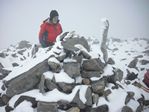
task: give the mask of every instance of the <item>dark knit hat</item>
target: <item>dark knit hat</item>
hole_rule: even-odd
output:
[[[51,21],[54,17],[59,16],[58,12],[56,10],[52,10],[50,13],[50,19]]]

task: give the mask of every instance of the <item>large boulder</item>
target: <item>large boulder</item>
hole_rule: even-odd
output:
[[[11,97],[17,94],[19,94],[27,91],[32,89],[37,86],[40,81],[41,77],[41,75],[45,72],[49,70],[47,59],[42,62],[38,64],[29,70],[21,74],[17,77],[14,78],[9,81],[6,82],[7,89],[6,94],[7,96]]]
[[[62,45],[66,51],[74,52],[78,50],[80,50],[74,46],[78,44],[79,44],[86,48],[88,52],[89,50],[90,52],[90,48],[87,41],[84,37],[80,38],[67,38],[64,42],[63,40]]]
[[[80,63],[74,62],[64,62],[63,64],[64,72],[66,72],[70,77],[74,78],[80,76],[80,67],[81,67]]]

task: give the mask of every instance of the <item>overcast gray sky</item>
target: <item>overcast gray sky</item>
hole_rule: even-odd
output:
[[[142,37],[149,38],[149,0],[0,0],[0,49],[7,48],[11,44],[15,44],[22,40],[27,40],[33,43],[38,43],[38,34],[42,21],[48,17],[51,10],[56,9],[59,13],[59,17],[64,31],[70,31],[75,30],[77,34],[83,35],[89,37],[98,38],[100,34],[100,28],[101,26],[100,19],[104,17],[108,18],[110,23],[110,27],[108,36],[111,37],[123,38],[127,38]]]

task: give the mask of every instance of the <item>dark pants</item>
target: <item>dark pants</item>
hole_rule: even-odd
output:
[[[54,43],[48,41],[48,32],[45,32],[41,38],[39,38],[39,41],[41,45],[43,48],[54,45]]]

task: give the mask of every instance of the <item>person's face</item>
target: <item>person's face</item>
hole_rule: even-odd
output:
[[[58,16],[56,16],[52,19],[52,23],[56,24],[58,21]]]

